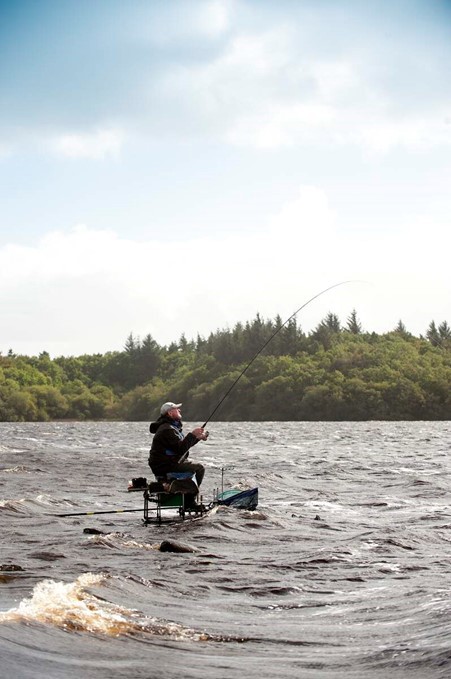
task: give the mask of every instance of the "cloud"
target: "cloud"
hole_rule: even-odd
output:
[[[33,50],[25,56],[13,35],[10,41],[11,63],[4,108],[5,138],[40,137],[49,124],[64,132],[56,134],[49,144],[51,152],[66,158],[99,160],[118,156],[126,138],[138,134],[151,139],[215,140],[234,147],[267,150],[312,146],[335,147],[356,146],[372,153],[386,153],[397,147],[417,152],[451,145],[450,100],[446,86],[446,48],[438,27],[428,23],[429,49],[424,51],[421,20],[405,21],[399,32],[392,29],[401,16],[394,10],[382,14],[370,7],[359,9],[355,3],[346,3],[338,10],[329,3],[300,3],[293,10],[292,3],[248,3],[235,0],[210,0],[203,2],[181,0],[170,3],[140,4],[126,11],[116,3],[108,17],[110,32],[101,31],[105,18],[102,11],[77,14],[76,39],[68,42],[53,27],[58,15],[43,15],[43,29],[30,28]],[[41,30],[47,31],[50,48],[42,49]],[[120,129],[107,125],[109,120],[120,120]]]
[[[49,144],[53,151],[58,155],[75,159],[80,159],[103,160],[109,157],[117,157],[125,140],[125,135],[123,131],[118,129],[100,129],[91,133],[66,133],[51,140]]]
[[[175,64],[172,69],[165,72],[160,82],[160,94],[169,101],[185,103],[189,100],[192,114],[201,118],[202,122],[206,119],[217,123],[217,129],[221,130],[226,129],[238,118],[249,112],[257,111],[261,105],[276,99],[278,87],[278,76],[283,68],[289,66],[288,35],[286,29],[277,29],[256,34],[241,34],[232,36],[218,56],[192,64]]]
[[[143,337],[149,332],[161,343],[170,343],[185,333],[187,337],[205,336],[216,329],[252,318],[257,311],[273,319],[279,312],[284,320],[304,301],[329,285],[351,279],[371,281],[375,287],[347,286],[325,296],[306,309],[299,320],[305,329],[313,327],[332,309],[344,320],[355,306],[360,312],[367,328],[378,331],[389,330],[402,317],[408,328],[415,332],[424,332],[435,311],[448,308],[449,273],[446,260],[448,248],[433,253],[443,224],[427,224],[428,240],[424,238],[425,224],[420,222],[406,226],[399,234],[387,228],[385,237],[373,236],[368,231],[346,235],[325,193],[319,186],[302,186],[297,194],[263,225],[257,237],[246,234],[224,236],[220,241],[214,233],[201,239],[172,242],[158,240],[134,241],[108,230],[93,230],[84,225],[49,233],[34,246],[9,245],[0,249],[0,307],[2,311],[3,351],[10,349],[29,354],[47,350],[53,355],[102,352],[121,348],[130,331]],[[429,296],[435,304],[417,304]]]
[[[142,336],[150,332],[161,343],[176,340],[184,331],[190,338],[252,316],[258,311],[277,311],[282,288],[288,285],[297,286],[301,276],[304,280],[311,268],[303,253],[308,249],[309,231],[313,229],[317,244],[333,219],[323,192],[313,187],[303,187],[298,196],[263,226],[258,238],[247,235],[226,236],[219,240],[216,234],[195,240],[164,242],[160,240],[134,241],[107,230],[93,230],[84,225],[49,233],[33,247],[10,244],[0,250],[0,304],[3,311],[3,336],[15,350],[30,353],[47,350],[54,354],[104,351],[121,347],[130,330]]]
[[[267,30],[232,33],[220,54],[200,63],[177,65],[165,72],[157,90],[169,109],[175,107],[184,113],[185,121],[181,121],[181,132],[189,135],[190,120],[197,120],[198,129],[235,146],[274,150],[281,148],[311,145],[359,146],[370,152],[385,153],[399,146],[415,152],[451,144],[451,126],[449,122],[450,97],[446,95],[427,100],[423,98],[413,107],[410,101],[403,102],[403,97],[381,76],[385,68],[384,61],[379,67],[363,49],[341,50],[340,56],[321,55],[313,49],[303,46],[305,28],[281,23]],[[404,69],[408,69],[410,61],[405,57]],[[412,54],[412,68],[416,60]]]
[[[446,114],[440,112],[433,115],[426,115],[421,118],[414,115],[409,118],[391,119],[387,116],[382,116],[378,119],[362,122],[363,115],[356,122],[355,126],[349,125],[343,125],[335,131],[334,137],[338,143],[353,143],[360,144],[370,151],[378,153],[385,153],[396,147],[401,147],[414,151],[419,152],[451,145],[451,126],[446,124]]]
[[[199,13],[197,21],[197,25],[201,33],[215,37],[225,32],[230,26],[231,14],[234,3],[226,0],[211,0],[198,8]]]
[[[131,6],[130,15],[121,18],[132,34],[135,42],[160,47],[177,44],[182,45],[186,42],[205,40],[209,41],[219,38],[229,29],[236,4],[235,0],[204,0],[200,3],[196,0],[174,0],[170,3],[149,4],[141,13],[136,14]]]
[[[226,134],[226,140],[236,146],[253,147],[259,149],[277,149],[283,147],[289,147],[304,143],[311,144],[314,137],[321,135],[321,141],[324,142],[324,133],[329,131],[336,113],[333,108],[325,105],[310,103],[284,106],[279,105],[268,108],[251,117],[245,116],[236,120]]]
[[[335,236],[335,229],[336,215],[330,206],[326,193],[319,187],[304,185],[299,188],[298,196],[284,204],[278,213],[270,218],[268,235],[272,237],[281,237],[288,243],[292,243],[296,246],[300,246],[307,241],[319,243],[330,242]]]

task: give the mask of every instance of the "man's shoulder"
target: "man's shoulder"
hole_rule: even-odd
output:
[[[150,433],[155,434],[163,428],[167,429],[170,425],[171,424],[169,420],[163,417],[161,417],[155,421],[150,423],[149,427]]]
[[[174,424],[170,423],[162,423],[158,428],[156,434],[157,435],[175,434],[178,438],[180,436],[181,432]]]
[[[171,429],[171,424],[167,422],[161,422],[163,423],[158,423],[158,424],[155,428],[155,432],[158,433]]]

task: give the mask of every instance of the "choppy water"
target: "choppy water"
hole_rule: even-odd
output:
[[[292,678],[451,677],[451,536],[450,479],[451,423],[211,423],[209,442],[197,445],[191,458],[205,462],[204,500],[208,500],[221,479],[221,467],[225,466],[228,484],[259,485],[260,503],[257,512],[220,508],[200,520],[177,525],[143,526],[139,512],[57,519],[54,513],[141,507],[141,494],[125,492],[129,477],[150,476],[146,461],[149,444],[146,423],[0,424],[0,520],[1,524],[0,583],[0,677],[29,678],[226,678]],[[157,548],[163,539],[177,540],[195,548],[194,553],[161,553]],[[102,534],[84,534],[84,528],[97,528]]]

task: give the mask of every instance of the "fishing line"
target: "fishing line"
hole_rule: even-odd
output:
[[[332,285],[318,293],[311,298],[296,310],[269,338],[263,345],[246,366],[232,384],[210,414],[206,421],[201,427],[205,427],[234,388],[239,381],[250,367],[256,359],[283,328],[283,327],[303,309],[309,304],[322,295],[331,290],[342,285],[359,281],[348,280]]]

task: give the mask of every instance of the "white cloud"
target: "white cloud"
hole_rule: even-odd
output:
[[[301,145],[358,145],[371,152],[384,153],[396,147],[419,151],[451,144],[451,126],[449,122],[449,98],[438,107],[424,101],[415,109],[401,106],[395,90],[382,87],[375,76],[374,66],[355,54],[346,58],[324,58],[304,51],[297,31],[288,25],[280,25],[270,30],[233,35],[220,55],[207,63],[175,67],[170,74],[166,73],[160,91],[163,97],[178,102],[185,115],[196,117],[199,129],[220,137],[229,144],[267,150]]]
[[[299,254],[298,245],[308,248],[308,232],[313,221],[319,239],[321,229],[328,229],[330,216],[324,195],[317,189],[306,186],[295,200],[288,205],[264,227],[258,239],[247,236],[229,236],[219,242],[216,235],[198,240],[166,243],[157,240],[140,242],[120,237],[112,231],[91,230],[85,226],[47,234],[35,247],[10,245],[0,250],[0,304],[3,311],[3,336],[8,345],[0,347],[5,352],[11,345],[17,351],[30,353],[48,350],[53,354],[104,351],[121,347],[130,330],[142,336],[149,332],[163,343],[177,339],[183,332],[192,337],[252,316],[258,311],[276,313],[282,287],[299,284],[299,265],[304,281],[310,268]]]
[[[299,196],[283,205],[279,213],[270,219],[269,235],[282,237],[296,245],[298,240],[305,242],[306,237],[316,240],[322,243],[329,242],[334,236],[334,228],[336,216],[329,204],[327,196],[323,190],[317,187],[304,185],[300,187]]]
[[[262,149],[275,149],[300,143],[312,143],[313,136],[324,135],[333,123],[335,112],[333,108],[326,105],[313,104],[280,105],[262,111],[256,115],[249,118],[244,116],[233,125],[226,135],[227,140],[238,146],[251,146]]]
[[[436,243],[444,225],[416,223],[376,237],[365,231],[347,236],[323,190],[313,186],[302,186],[297,194],[263,225],[258,237],[247,235],[228,236],[218,242],[217,236],[178,242],[147,241],[139,242],[121,237],[111,231],[92,230],[84,226],[48,234],[34,247],[10,245],[0,249],[0,307],[2,311],[2,352],[10,348],[27,354],[47,350],[53,355],[102,352],[121,348],[130,331],[142,336],[150,332],[160,343],[170,343],[184,332],[189,338],[252,318],[258,311],[268,318],[280,313],[285,320],[304,301],[329,285],[351,279],[371,281],[374,287],[355,285],[337,289],[308,307],[299,320],[305,329],[313,328],[329,310],[336,311],[344,321],[354,306],[359,310],[367,328],[378,331],[390,329],[402,317],[408,328],[415,332],[423,332],[434,315],[441,320],[447,316],[450,283],[447,263],[448,243],[437,252]],[[417,303],[432,298],[434,303]]]
[[[109,157],[117,157],[125,140],[125,135],[123,131],[118,129],[102,129],[89,133],[67,133],[53,139],[50,143],[51,147],[56,154],[66,157],[77,159],[84,158],[94,160],[102,160]]]
[[[234,3],[226,0],[212,0],[209,2],[203,3],[200,9],[197,22],[200,32],[212,36],[217,36],[221,34],[229,28],[232,8]]]
[[[451,126],[445,124],[445,115],[438,114],[434,115],[426,115],[420,119],[413,114],[411,118],[397,119],[391,119],[387,116],[382,116],[378,119],[363,122],[363,116],[360,116],[360,121],[356,121],[355,127],[342,125],[342,129],[335,132],[335,139],[341,143],[360,143],[372,152],[384,153],[395,147],[403,147],[415,151],[425,151],[435,147],[447,146],[451,145]]]
[[[137,129],[153,138],[170,135],[171,139],[214,138],[233,146],[269,150],[307,146],[356,146],[372,153],[385,153],[399,147],[417,152],[451,145],[450,98],[445,90],[442,95],[418,98],[415,107],[394,88],[392,68],[386,68],[394,46],[375,61],[374,53],[360,45],[325,48],[309,38],[309,19],[290,21],[286,14],[276,12],[274,24],[265,30],[244,28],[243,9],[231,0],[212,0],[207,2],[176,2],[140,16],[140,25],[136,27],[137,17],[133,17],[133,35],[143,55],[121,85],[112,100],[112,115],[120,116],[124,128],[102,125],[90,132],[69,128],[48,142],[53,153],[66,158],[100,160],[118,157],[128,134]],[[417,66],[414,55],[406,54],[397,77],[405,83]],[[179,44],[180,54],[166,59],[167,52]],[[270,26],[266,17],[259,25]],[[428,77],[421,71],[419,80]]]
[[[130,22],[134,44],[142,44],[156,46],[165,46],[197,40],[205,40],[212,41],[219,37],[229,29],[236,4],[235,0],[193,0],[174,0],[170,3],[160,3],[157,7],[153,7],[151,2],[142,14],[137,15],[132,12],[125,22]]]
[[[365,87],[357,68],[351,62],[339,60],[333,61],[322,61],[314,60],[309,63],[307,69],[315,83],[315,88],[320,99],[325,102],[345,98],[358,89],[361,91]]]
[[[227,44],[222,54],[211,61],[193,65],[176,66],[169,73],[165,73],[160,85],[160,95],[175,104],[196,119],[200,129],[206,124],[208,130],[213,130],[221,136],[227,136],[229,132],[243,117],[255,114],[262,108],[264,114],[268,103],[277,103],[278,77],[282,69],[289,65],[287,49],[287,33],[284,28],[255,35],[250,34],[233,36]]]

